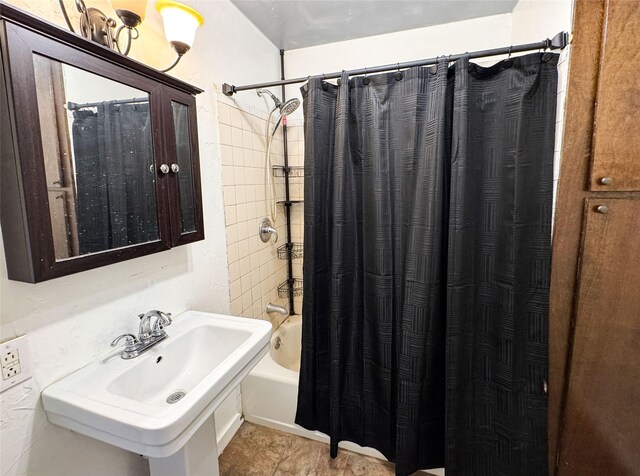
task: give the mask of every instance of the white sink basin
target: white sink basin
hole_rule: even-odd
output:
[[[240,382],[268,350],[271,324],[265,321],[189,311],[174,318],[173,324],[165,329],[169,337],[138,357],[130,360],[121,360],[119,351],[86,366],[63,378],[45,389],[42,394],[43,404],[49,419],[53,423],[133,452],[156,458],[165,458],[175,453],[183,447],[222,401]],[[184,392],[184,396],[171,405],[167,400],[175,392]]]

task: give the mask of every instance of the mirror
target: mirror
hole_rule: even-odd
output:
[[[178,184],[180,201],[181,219],[181,229],[183,233],[195,231],[196,227],[194,197],[193,172],[192,174],[191,140],[189,128],[189,108],[185,105],[172,100],[172,111],[175,137],[177,161],[177,167],[173,169],[178,171]]]
[[[41,55],[34,55],[34,61],[39,119],[42,137],[49,206],[56,261],[159,240],[150,104],[148,93]]]

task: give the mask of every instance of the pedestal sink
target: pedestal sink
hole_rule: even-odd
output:
[[[174,318],[173,324],[166,331],[169,337],[137,358],[124,361],[117,351],[78,370],[47,387],[42,393],[43,404],[50,422],[130,451],[148,456],[152,476],[173,476],[218,475],[218,467],[215,428],[212,414],[217,407],[242,380],[268,350],[271,324],[265,321],[198,312],[188,311]]]

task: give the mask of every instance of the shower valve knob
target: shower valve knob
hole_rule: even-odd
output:
[[[272,235],[275,236],[275,242],[279,241],[278,240],[278,234],[276,229],[272,227],[272,223],[268,218],[264,218],[260,223],[259,228],[259,236],[262,242],[266,243],[270,240]]]

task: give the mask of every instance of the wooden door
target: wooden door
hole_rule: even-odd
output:
[[[625,191],[640,190],[640,90],[640,12],[640,0],[608,0],[605,5],[596,109],[594,124],[593,161],[590,180],[591,190],[614,191]]]
[[[584,231],[573,350],[563,430],[560,442],[560,455],[557,475],[570,476],[636,476],[640,474],[640,238],[640,199],[593,199],[586,199]]]

